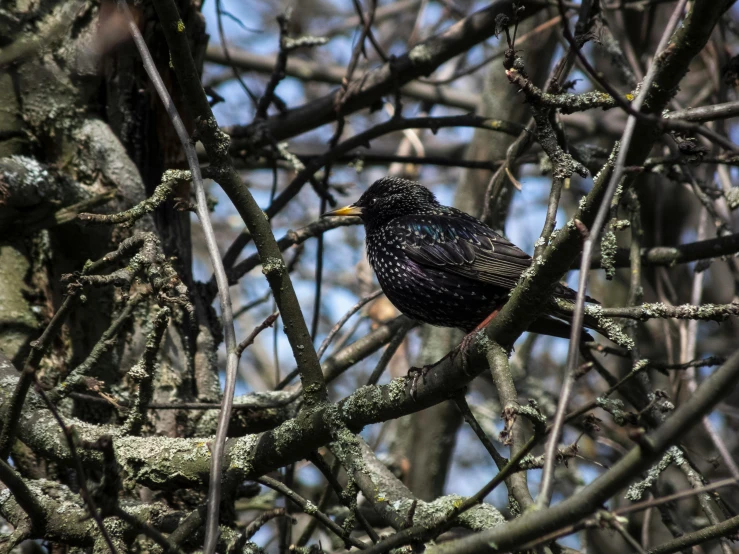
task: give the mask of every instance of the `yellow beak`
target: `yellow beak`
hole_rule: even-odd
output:
[[[361,216],[362,212],[362,208],[352,204],[335,210],[324,213],[321,217],[346,216]]]

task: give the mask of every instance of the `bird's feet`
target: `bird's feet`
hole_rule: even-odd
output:
[[[410,367],[407,373],[407,378],[411,380],[410,396],[415,402],[417,398],[417,390],[418,380],[422,378],[425,385],[426,382],[426,376],[428,372],[452,355],[454,351],[452,351],[439,360],[430,364],[427,364],[421,367]]]
[[[449,355],[451,361],[454,361],[458,355],[462,355],[462,368],[466,373],[466,359],[471,347],[473,347],[478,330],[476,329],[464,336],[457,347],[452,350]]]
[[[466,373],[466,359],[469,352],[475,341],[478,332],[482,330],[496,317],[501,308],[497,308],[492,312],[480,323],[471,331],[466,334],[462,339],[460,343],[450,354],[453,361],[456,357],[456,356],[461,354],[463,356],[462,361],[462,368]]]
[[[440,362],[436,362],[432,364],[428,364],[421,367],[410,367],[407,373],[407,378],[411,380],[410,395],[415,402],[417,399],[417,388],[419,379],[422,378],[425,385],[426,382],[426,375],[433,367]]]

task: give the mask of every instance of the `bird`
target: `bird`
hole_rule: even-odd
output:
[[[365,229],[368,259],[387,298],[403,314],[417,321],[437,326],[459,328],[466,332],[468,337],[486,325],[506,302],[521,276],[532,264],[532,257],[474,216],[453,207],[442,205],[431,191],[418,182],[396,177],[384,177],[374,182],[353,204],[325,213],[323,217],[342,216],[360,216]],[[570,338],[569,313],[550,310],[530,324],[529,331],[564,338]],[[553,296],[570,301],[577,297],[574,290],[561,283],[554,288]],[[594,340],[587,332],[582,331],[581,341]],[[586,301],[597,303],[593,298],[586,297]]]

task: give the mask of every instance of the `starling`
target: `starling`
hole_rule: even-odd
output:
[[[400,178],[388,177],[376,181],[354,204],[323,214],[327,216],[359,215],[365,227],[368,259],[386,296],[399,311],[417,321],[443,327],[455,327],[470,332],[484,326],[506,301],[522,275],[532,264],[531,257],[478,219],[458,209],[441,205],[430,190],[416,182]],[[569,339],[570,329],[569,324],[548,314],[534,320],[530,331]],[[556,296],[570,300],[575,300],[576,292],[562,284],[558,284],[554,292]],[[567,319],[567,314],[557,313],[557,317]],[[582,339],[593,340],[586,332]]]

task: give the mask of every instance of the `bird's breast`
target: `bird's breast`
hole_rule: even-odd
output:
[[[468,328],[472,328],[485,318],[500,302],[504,291],[440,269],[422,265],[409,258],[403,248],[403,238],[398,232],[391,236],[379,232],[367,236],[367,249],[369,261],[387,298],[404,314],[416,320],[438,326]]]

